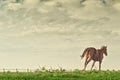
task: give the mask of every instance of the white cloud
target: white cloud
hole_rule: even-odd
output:
[[[2,34],[8,36],[32,36],[36,34],[42,34],[40,33],[49,34],[54,34],[61,35],[59,34],[68,35],[79,35],[79,36],[83,35],[87,36],[96,34],[98,37],[103,39],[105,37],[103,36],[108,36],[107,38],[115,37],[115,39],[118,39],[119,31],[119,18],[120,20],[118,12],[116,13],[113,12],[111,7],[107,7],[100,1],[102,0],[87,0],[83,3],[82,4],[78,3],[81,1],[77,0],[71,0],[73,1],[65,0],[66,1],[60,0],[51,0],[40,2],[38,1],[40,0],[25,0],[25,1],[23,4],[19,3],[14,3],[8,2],[7,7],[6,6],[7,10],[0,11],[1,12],[0,19],[0,24],[1,22],[0,29]],[[10,11],[7,9],[13,10],[14,11]],[[116,3],[114,4],[120,4],[118,3],[120,2]],[[5,26],[4,28],[1,26]],[[60,6],[57,5],[59,4]]]
[[[7,6],[6,4],[6,8],[9,10],[18,10],[22,8],[22,4],[18,3],[9,3]]]
[[[117,3],[112,6],[117,10],[120,11],[120,3]]]
[[[36,7],[39,3],[39,0],[25,0],[23,5],[28,8]]]

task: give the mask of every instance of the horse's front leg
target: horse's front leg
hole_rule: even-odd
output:
[[[102,61],[99,61],[99,71],[101,71],[101,65]]]

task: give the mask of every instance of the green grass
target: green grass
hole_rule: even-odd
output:
[[[115,70],[111,71],[107,70],[108,71],[94,71],[96,70],[92,71],[82,71],[75,69],[77,70],[71,71],[60,70],[56,70],[48,71],[49,70],[43,71],[27,72],[1,72],[0,75],[0,80],[120,80],[120,71],[113,71]]]

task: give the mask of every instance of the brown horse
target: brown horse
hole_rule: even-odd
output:
[[[93,68],[96,61],[99,61],[99,70],[101,70],[101,65],[103,57],[103,55],[104,53],[107,57],[107,46],[102,46],[101,49],[96,49],[92,47],[86,48],[83,53],[81,57],[82,59],[85,55],[86,58],[84,66],[84,69],[82,70],[85,70],[88,63],[92,60],[93,60],[93,63],[91,69],[92,71],[92,67]]]

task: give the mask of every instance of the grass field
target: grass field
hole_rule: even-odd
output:
[[[82,71],[75,69],[77,70],[72,71],[58,70],[47,71],[49,70],[42,71],[28,72],[8,72],[10,71],[6,72],[1,72],[0,75],[0,80],[120,80],[120,73],[119,69],[118,71],[113,71],[115,70],[111,71],[107,70],[108,71],[94,71],[96,70],[92,71]]]

